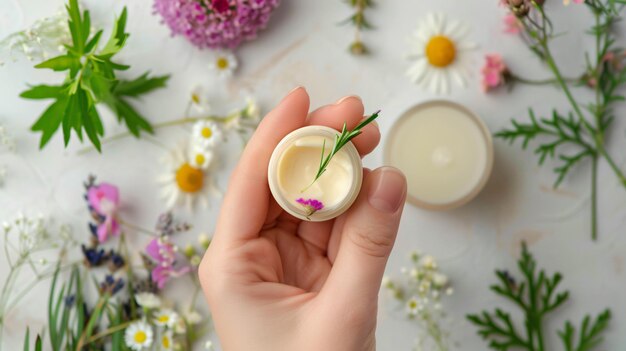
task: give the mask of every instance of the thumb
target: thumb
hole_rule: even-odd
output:
[[[405,176],[397,169],[390,167],[382,167],[366,175],[361,192],[356,202],[347,214],[337,255],[325,287],[334,299],[338,299],[352,306],[366,306],[377,303],[379,289],[387,261],[393,247],[397,233],[406,196],[407,187]]]

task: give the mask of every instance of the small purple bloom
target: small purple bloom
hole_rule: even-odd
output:
[[[318,211],[322,210],[324,207],[323,203],[321,201],[314,199],[309,199],[299,198],[295,200],[299,204],[303,206],[306,212],[306,217],[308,218],[312,215]]]
[[[123,288],[124,284],[123,278],[119,278],[115,279],[113,275],[106,275],[104,280],[100,285],[100,291],[103,293],[109,293],[111,296],[115,294]]]

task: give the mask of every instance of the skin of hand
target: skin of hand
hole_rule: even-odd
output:
[[[246,148],[230,180],[213,239],[199,267],[199,276],[223,351],[286,350],[292,351],[375,350],[375,334],[379,290],[385,267],[396,237],[406,195],[406,181],[404,175],[394,168],[384,167],[372,171],[364,170],[364,180],[361,191],[354,205],[340,217],[326,222],[303,222],[284,212],[271,196],[267,178],[267,168],[272,152],[281,139],[292,131],[307,125],[325,125],[339,130],[345,121],[351,130],[363,119],[364,107],[359,97],[346,97],[334,104],[325,106],[309,114],[309,95],[301,86],[288,94],[277,107],[264,118]],[[367,125],[353,142],[362,156],[371,152],[379,143],[380,133],[376,123]]]

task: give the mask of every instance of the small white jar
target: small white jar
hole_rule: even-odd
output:
[[[340,133],[334,129],[322,126],[307,126],[294,131],[282,139],[275,149],[270,160],[268,170],[268,180],[271,192],[276,201],[286,212],[300,219],[315,222],[326,221],[337,217],[349,209],[356,199],[361,188],[363,175],[361,158],[355,146],[350,142],[343,146],[330,161],[326,171],[317,181],[313,182],[322,158],[322,145],[325,149],[324,157],[328,156],[334,144],[336,138]],[[310,214],[310,208],[300,202],[314,200],[323,203],[323,208]]]

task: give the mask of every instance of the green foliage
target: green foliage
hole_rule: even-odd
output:
[[[522,149],[526,149],[531,141],[539,137],[545,137],[544,142],[540,144],[534,149],[534,153],[538,156],[539,165],[543,165],[547,158],[553,159],[558,158],[562,164],[553,170],[558,176],[553,186],[558,187],[575,165],[587,157],[594,156],[596,152],[592,145],[585,140],[584,135],[583,122],[575,118],[571,112],[566,118],[554,110],[551,119],[545,118],[538,119],[532,109],[529,109],[530,122],[525,123],[512,120],[513,129],[505,129],[495,134],[495,136],[513,143],[517,140],[521,140]],[[577,151],[573,154],[566,154],[561,150],[568,146],[574,146]]]
[[[519,283],[505,271],[496,271],[499,282],[490,287],[493,292],[515,304],[523,313],[525,317],[524,322],[519,324],[524,326],[524,332],[520,331],[509,313],[497,307],[494,312],[483,311],[478,314],[471,314],[467,316],[468,320],[478,327],[478,334],[484,339],[489,341],[489,347],[498,351],[515,350],[542,351],[546,350],[544,342],[545,329],[543,325],[543,318],[564,304],[569,298],[569,291],[557,292],[557,288],[563,277],[559,272],[550,276],[542,269],[537,269],[537,263],[524,244],[521,257],[518,261],[518,268],[523,276],[523,280]],[[606,309],[593,321],[589,315],[584,318],[576,343],[576,331],[571,322],[566,322],[564,330],[557,333],[563,342],[565,351],[591,351],[602,342],[601,334],[606,330],[611,316],[610,310]]]
[[[151,133],[153,129],[147,120],[134,109],[129,101],[166,85],[169,76],[149,77],[147,73],[129,81],[116,78],[116,71],[128,70],[129,66],[114,62],[113,58],[124,46],[129,35],[125,30],[127,18],[126,7],[117,19],[108,42],[98,51],[98,44],[102,35],[102,29],[91,36],[91,23],[89,11],[85,11],[81,14],[77,0],[70,0],[66,8],[69,16],[68,25],[72,39],[72,44],[66,46],[66,53],[38,64],[36,68],[50,69],[54,71],[68,71],[66,79],[59,85],[36,85],[23,92],[20,96],[27,99],[51,99],[55,100],[43,113],[30,129],[36,132],[41,132],[40,148],[44,147],[59,128],[62,128],[64,142],[67,147],[70,140],[72,130],[82,142],[83,132],[100,152],[101,146],[100,138],[104,135],[104,128],[96,106],[102,102],[116,115],[119,121],[125,123],[132,134],[139,138],[141,131]]]
[[[349,45],[349,50],[352,54],[359,55],[368,54],[368,49],[361,40],[361,31],[364,30],[374,29],[373,25],[368,21],[365,15],[366,9],[374,7],[374,2],[371,0],[347,0],[348,5],[354,9],[354,13],[348,18],[341,22],[341,24],[350,24],[355,27],[355,40]]]

